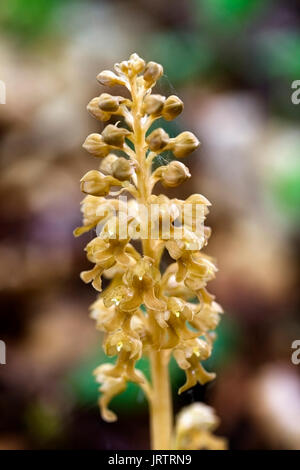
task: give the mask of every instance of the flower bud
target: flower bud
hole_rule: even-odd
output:
[[[185,131],[180,134],[174,139],[174,143],[172,149],[173,153],[177,158],[181,158],[185,157],[195,150],[200,144],[200,143],[193,133],[189,132],[190,131]]]
[[[166,187],[175,187],[181,184],[187,179],[191,177],[189,170],[184,164],[178,161],[173,161],[168,164],[162,172],[162,176],[161,180],[162,184]]]
[[[167,99],[164,104],[162,112],[162,116],[165,120],[169,121],[175,119],[182,111],[184,106],[182,101],[176,96],[172,95],[167,98]]]
[[[144,99],[143,108],[144,112],[150,115],[151,114],[159,114],[162,110],[164,106],[165,101],[165,97],[164,97],[160,95],[149,95]]]
[[[131,161],[123,157],[120,157],[112,163],[112,172],[113,176],[121,181],[129,180],[131,176],[133,173],[134,169]]]
[[[123,74],[129,77],[135,76],[136,75],[143,71],[145,67],[145,61],[141,58],[137,55],[139,54],[133,53],[130,57],[128,61],[122,61],[121,63],[117,63],[113,66],[117,72],[118,73],[122,75]]]
[[[90,153],[97,157],[104,157],[108,154],[110,149],[108,145],[105,143],[103,138],[100,134],[96,133],[93,133],[88,136],[85,141],[83,145],[83,149],[84,148]]]
[[[198,204],[207,206],[211,206],[211,204],[209,200],[207,198],[200,194],[193,194],[187,198],[185,202],[185,203],[189,204],[193,204],[197,205]]]
[[[101,162],[99,169],[105,174],[107,174],[112,175],[113,173],[112,165],[119,157],[116,155],[112,153],[109,153]]]
[[[104,122],[109,120],[111,116],[112,115],[107,112],[106,112],[101,109],[99,109],[99,97],[95,97],[89,102],[87,106],[87,110],[96,118]]]
[[[133,53],[130,57],[129,61],[130,67],[133,73],[137,74],[142,72],[144,70],[146,63],[145,65],[145,61],[138,55],[139,54]]]
[[[156,152],[161,150],[168,145],[169,141],[169,136],[162,128],[158,128],[152,132],[151,133],[146,139],[147,144],[148,143],[150,150],[154,151]]]
[[[123,61],[120,63],[116,63],[114,66],[114,68],[118,74],[122,75],[123,74],[128,76],[129,70],[129,61]]]
[[[110,113],[115,112],[118,110],[120,102],[120,97],[111,95],[106,93],[102,93],[99,98],[98,105],[101,110]]]
[[[125,85],[125,80],[118,76],[114,73],[113,72],[108,70],[105,70],[98,74],[97,79],[102,85],[107,86],[121,85]]]
[[[95,170],[91,170],[85,174],[81,180],[81,191],[87,194],[98,196],[105,196],[109,194],[110,188],[113,185],[118,185],[118,181],[110,176],[106,176],[99,171]]]
[[[146,68],[144,72],[143,77],[148,86],[148,87],[152,87],[155,83],[163,74],[163,68],[160,64],[150,61],[152,62],[147,63]]]
[[[122,148],[123,146],[125,141],[125,137],[131,133],[127,130],[128,129],[118,127],[115,125],[110,124],[105,127],[105,128],[102,133],[102,136],[106,144],[116,147]]]

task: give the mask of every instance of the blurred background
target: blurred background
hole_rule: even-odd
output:
[[[171,368],[175,411],[200,399],[215,407],[222,423],[217,432],[228,437],[231,449],[300,449],[300,367],[291,363],[292,341],[300,338],[299,305],[300,105],[291,104],[292,82],[300,78],[300,6],[298,1],[220,0],[101,0],[9,0],[0,5],[0,79],[6,83],[6,104],[0,104],[0,201],[1,215],[0,268],[0,339],[7,343],[7,365],[0,365],[0,449],[144,449],[149,447],[148,412],[143,393],[133,385],[113,401],[112,407],[118,412],[119,421],[110,425],[101,421],[97,405],[97,387],[92,376],[92,370],[104,360],[101,335],[88,315],[88,306],[96,298],[95,290],[79,281],[79,272],[88,266],[83,249],[92,234],[75,240],[71,232],[81,221],[79,179],[88,170],[97,167],[97,162],[80,148],[86,136],[100,128],[84,109],[89,100],[106,90],[97,84],[95,76],[104,69],[111,69],[115,62],[127,59],[132,52],[163,64],[165,73],[156,91],[162,94],[176,94],[186,103],[182,117],[164,126],[172,136],[183,130],[192,130],[202,142],[201,148],[186,160],[193,176],[190,182],[168,194],[183,198],[194,192],[201,192],[212,202],[212,209],[207,221],[214,231],[206,251],[218,259],[219,273],[210,288],[226,311],[219,328],[214,353],[206,368],[217,371],[217,380],[204,387],[198,386],[178,398],[177,387],[185,380],[182,373],[173,362]],[[147,374],[148,364],[143,359],[139,365]]]

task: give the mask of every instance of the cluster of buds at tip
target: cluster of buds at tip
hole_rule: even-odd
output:
[[[183,111],[183,103],[176,95],[167,97],[152,93],[152,89],[163,74],[163,66],[152,61],[147,63],[135,53],[128,60],[114,65],[115,72],[105,70],[96,77],[101,85],[108,86],[123,85],[129,92],[129,98],[102,93],[88,103],[88,109],[95,118],[107,124],[102,133],[93,133],[86,138],[83,146],[90,154],[101,159],[100,167],[85,174],[81,181],[81,189],[86,195],[82,203],[83,225],[74,231],[76,236],[89,230],[97,230],[97,236],[86,246],[87,258],[93,264],[93,268],[80,274],[84,282],[91,282],[100,295],[91,307],[91,316],[95,321],[98,329],[105,332],[104,350],[108,356],[118,356],[115,364],[104,364],[95,370],[96,379],[100,384],[101,397],[99,401],[102,417],[108,421],[114,421],[116,416],[108,407],[110,400],[125,389],[128,382],[135,382],[142,387],[155,412],[155,389],[136,366],[137,359],[154,353],[161,354],[167,362],[173,356],[179,367],[185,371],[186,383],[179,389],[180,393],[199,383],[203,384],[213,379],[215,375],[206,371],[200,363],[211,355],[214,338],[213,331],[217,326],[223,311],[206,289],[207,283],[214,278],[216,271],[214,260],[200,251],[207,243],[211,230],[206,226],[201,234],[194,230],[198,218],[204,223],[210,203],[203,195],[195,194],[185,200],[171,199],[163,195],[152,195],[153,186],[159,181],[166,187],[176,187],[191,177],[189,170],[181,161],[175,160],[152,171],[153,159],[166,150],[171,151],[176,159],[184,158],[199,147],[199,140],[190,132],[186,131],[173,138],[162,128],[153,129],[156,119],[163,118],[168,121],[177,117]],[[155,236],[151,232],[146,240],[142,239],[140,227],[148,226],[144,213],[139,210],[140,203],[150,210],[153,205],[158,207],[157,216],[157,232]],[[173,261],[163,273],[160,269],[160,262],[165,249]],[[139,252],[132,243],[133,230],[142,240],[142,248]],[[109,283],[106,289],[102,290],[102,277],[106,277]],[[180,224],[174,224],[182,211],[184,215]],[[121,194],[129,194],[129,200],[116,197]],[[118,124],[109,122],[112,117],[118,116]],[[179,424],[179,443],[182,439],[181,420]],[[193,208],[187,213],[188,206]]]

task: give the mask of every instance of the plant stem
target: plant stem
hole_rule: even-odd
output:
[[[168,367],[169,359],[167,351],[152,351],[150,358],[153,396],[150,406],[151,440],[151,446],[152,450],[169,450],[171,447],[172,419],[171,393]]]
[[[153,350],[150,354],[150,360],[152,384],[152,395],[150,403],[151,445],[152,450],[169,450],[171,446],[172,422],[172,407],[169,372],[168,370],[169,358],[169,352],[165,350],[158,351]],[[139,194],[139,202],[146,205],[148,204],[148,198],[151,192],[149,179],[151,170],[146,163],[146,156],[145,151],[146,145],[145,138],[147,129],[141,124],[142,110],[142,102],[143,98],[137,89],[136,76],[131,82],[132,108],[135,152],[139,167],[137,174],[137,178]],[[148,311],[150,329],[154,343],[159,333],[159,327],[154,317],[154,311]],[[143,254],[154,259],[154,253],[149,239],[143,241]],[[159,261],[157,261],[157,267],[159,267]]]

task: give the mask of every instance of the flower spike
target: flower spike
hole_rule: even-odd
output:
[[[94,117],[106,124],[101,133],[91,133],[82,146],[100,161],[100,166],[87,172],[81,179],[81,190],[86,195],[82,201],[83,225],[73,231],[76,237],[90,230],[96,231],[96,235],[85,247],[88,261],[94,264],[92,268],[81,273],[82,281],[91,283],[100,294],[91,307],[90,316],[96,321],[96,328],[106,334],[103,345],[106,355],[116,358],[115,364],[101,364],[94,372],[100,391],[99,407],[103,419],[110,422],[118,418],[108,407],[111,399],[126,389],[128,382],[134,382],[142,388],[150,404],[152,449],[226,448],[225,441],[212,435],[217,419],[212,409],[202,404],[194,404],[180,414],[174,432],[172,424],[170,382],[168,365],[172,355],[186,375],[186,381],[178,391],[182,393],[198,383],[203,384],[214,379],[216,374],[206,371],[200,363],[210,357],[213,348],[214,332],[223,311],[206,289],[207,283],[214,278],[217,270],[214,260],[200,251],[207,245],[211,230],[204,225],[210,203],[203,195],[195,194],[184,200],[151,194],[154,186],[159,181],[165,187],[175,188],[191,177],[189,169],[180,161],[198,148],[200,144],[193,132],[185,131],[172,138],[163,128],[150,128],[157,119],[173,120],[184,110],[183,102],[176,96],[164,97],[151,91],[163,74],[163,67],[154,61],[147,62],[134,52],[128,60],[115,64],[114,71],[105,70],[97,76],[98,83],[105,86],[125,86],[129,92],[130,98],[104,92],[90,101],[87,108]],[[152,161],[167,150],[173,152],[175,159],[168,164],[159,167],[152,173]],[[150,360],[151,383],[144,375],[136,363],[144,355]],[[165,250],[174,261],[161,273],[161,259]],[[140,240],[140,251],[135,248],[134,240]],[[102,287],[103,276],[107,283]]]

